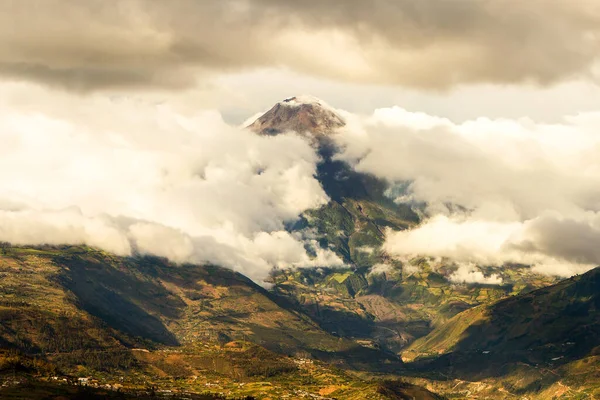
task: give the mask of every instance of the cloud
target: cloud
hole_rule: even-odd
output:
[[[522,252],[544,254],[554,257],[565,259],[577,264],[584,264],[596,265],[600,264],[600,248],[593,243],[600,243],[600,213],[591,213],[584,218],[570,218],[555,214],[542,216],[527,222],[519,236],[511,241],[508,246],[515,250]]]
[[[181,90],[212,74],[268,67],[282,67],[313,75],[348,81],[403,85],[412,87],[441,89],[472,82],[512,83],[531,82],[546,84],[578,77],[591,77],[598,61],[600,29],[600,6],[590,1],[538,0],[506,3],[475,0],[452,2],[444,0],[380,0],[369,2],[358,0],[303,1],[281,0],[173,0],[168,2],[152,0],[123,0],[116,6],[101,0],[88,0],[84,2],[20,0],[0,2],[0,74],[12,78],[32,80],[75,91],[123,88],[158,88]]]
[[[481,118],[458,124],[446,119],[393,107],[377,110],[369,117],[346,116],[349,128],[337,137],[344,150],[340,157],[350,162],[357,170],[383,177],[391,183],[389,193],[399,201],[425,205],[426,221],[410,231],[388,233],[385,250],[398,256],[421,255],[450,258],[457,261],[491,265],[518,263],[534,265],[538,271],[561,275],[577,273],[600,264],[598,245],[600,222],[600,170],[596,164],[600,153],[600,113],[585,113],[565,118],[561,123],[545,124],[528,119],[513,120]]]
[[[506,243],[512,235],[516,233],[521,226],[519,223],[505,223],[466,219],[462,221],[439,215],[430,219],[416,229],[397,232],[389,232],[384,249],[394,254],[415,255],[426,255],[438,257],[444,257],[459,261],[475,261],[480,264],[497,264],[505,261],[513,261],[505,248]],[[519,254],[511,257],[519,257]]]
[[[475,265],[461,264],[456,271],[449,276],[449,280],[453,282],[460,283],[475,283],[489,285],[502,285],[503,281],[501,277],[496,274],[492,274],[486,277],[481,271],[477,269]]]
[[[300,236],[284,228],[305,210],[320,206],[328,200],[315,176],[317,157],[310,145],[295,135],[260,137],[226,124],[217,111],[195,111],[193,105],[167,101],[157,103],[135,97],[94,95],[81,96],[24,83],[3,83],[0,104],[0,239],[20,244],[49,243],[84,243],[122,254],[149,252],[180,262],[209,262],[233,268],[259,281],[273,268],[343,265],[330,250],[321,249],[309,231]],[[384,250],[400,258],[414,255],[450,258],[456,262],[492,265],[515,263],[531,264],[537,271],[566,276],[600,265],[600,169],[596,163],[600,155],[600,113],[592,112],[566,117],[559,123],[549,124],[527,119],[516,120],[480,118],[459,124],[443,118],[391,106],[364,117],[340,111],[348,125],[336,138],[343,150],[340,156],[357,170],[382,177],[390,183],[389,195],[400,201],[424,206],[425,221],[413,230],[388,233]]]
[[[374,265],[369,269],[368,275],[380,275],[388,273],[392,271],[393,271],[394,267],[392,265],[383,263],[379,263]]]
[[[67,243],[86,244],[105,249],[119,255],[131,255],[131,246],[127,237],[111,218],[101,215],[84,217],[75,206],[67,209],[42,211],[29,209],[16,211],[0,210],[0,236],[3,241],[8,241],[15,245],[26,244],[49,244],[58,245]]]
[[[157,105],[133,98],[96,96],[85,98],[22,84],[6,84],[1,87],[4,95],[0,102],[0,237],[16,244],[61,243],[84,243],[121,254],[130,254],[135,251],[160,255],[178,262],[211,262],[233,268],[259,281],[274,267],[325,265],[342,265],[341,261],[331,252],[318,248],[316,257],[308,257],[305,246],[316,246],[312,239],[295,236],[285,230],[285,224],[295,220],[303,210],[323,205],[328,199],[315,177],[317,157],[313,149],[300,138],[293,135],[262,137],[228,125],[213,111],[184,112],[167,103]]]

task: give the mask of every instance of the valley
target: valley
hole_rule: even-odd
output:
[[[346,122],[316,98],[289,98],[278,104],[249,126],[248,135],[276,136],[292,130],[307,139],[319,157],[315,177],[330,200],[320,207],[306,210],[285,226],[287,233],[305,241],[308,257],[316,257],[315,250],[331,251],[343,261],[344,267],[273,268],[262,287],[236,271],[213,264],[178,263],[144,253],[121,256],[87,245],[2,246],[0,259],[0,397],[11,399],[143,398],[236,399],[413,399],[472,398],[585,399],[600,396],[598,269],[566,280],[540,273],[524,264],[465,265],[445,257],[395,257],[384,250],[387,234],[417,228],[427,216],[422,204],[398,201],[388,193],[389,183],[368,173],[359,172],[337,157],[339,151],[334,138]]]
[[[600,400],[600,0],[118,0],[0,0],[0,400]]]
[[[415,260],[421,270],[403,280],[399,269],[375,276],[349,270],[279,272],[273,274],[274,286],[269,292],[230,270],[209,266],[175,265],[154,257],[120,258],[85,246],[27,248],[11,247],[2,257],[1,327],[0,336],[3,345],[2,366],[6,394],[11,391],[11,382],[21,385],[39,381],[54,385],[52,378],[89,381],[93,387],[146,392],[183,393],[283,398],[299,390],[326,398],[329,390],[334,398],[378,398],[379,384],[401,378],[406,382],[447,395],[450,388],[438,379],[442,374],[470,390],[469,378],[493,388],[509,386],[522,369],[536,361],[535,353],[524,359],[488,344],[454,344],[468,329],[486,329],[486,317],[474,317],[492,303],[500,305],[538,296],[544,289],[493,303],[511,294],[514,286],[496,288],[474,287],[444,283],[443,275],[433,273],[425,260]],[[568,326],[564,338],[548,338],[549,343],[561,343],[551,358],[562,357],[559,370],[566,375],[595,361],[592,348],[579,349],[566,359],[562,352],[571,330]],[[585,298],[594,292],[587,275],[580,277],[582,289],[570,289],[570,280],[548,290],[552,298],[564,298],[566,289]],[[495,363],[514,362],[507,376],[494,381],[494,355],[470,350],[488,348],[495,354],[505,355]],[[473,359],[485,357],[489,372],[468,370]],[[539,386],[553,385],[543,372],[527,373]],[[522,288],[543,284],[541,278],[532,274]],[[592,343],[593,331],[583,329],[591,335],[579,338],[580,343]],[[360,397],[370,390],[373,397]],[[443,349],[436,343],[444,337]],[[468,320],[475,328],[463,325]],[[403,364],[400,355],[409,363]]]

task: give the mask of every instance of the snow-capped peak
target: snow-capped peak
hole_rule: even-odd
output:
[[[277,104],[285,106],[292,106],[290,107],[306,105],[318,106],[329,111],[336,113],[336,110],[324,101],[314,96],[310,95],[298,95],[300,96],[295,96],[287,98]]]
[[[301,96],[296,96],[288,98],[279,103],[286,105],[298,105],[305,104],[322,105],[326,104],[324,101],[316,97],[309,95],[299,95]]]
[[[339,128],[345,125],[344,121],[338,114],[336,110],[323,101],[313,96],[305,95],[288,98],[278,103],[271,109],[260,117],[248,127],[258,133],[269,135],[275,135],[281,133],[292,131],[309,137],[314,138],[334,133]]]

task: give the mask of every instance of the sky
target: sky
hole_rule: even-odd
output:
[[[412,181],[409,201],[427,202],[429,218],[413,230],[388,235],[385,249],[399,257],[421,254],[453,258],[465,263],[525,262],[542,272],[567,276],[600,264],[600,168],[596,165],[600,155],[600,2],[593,0],[370,0],[202,0],[125,0],[110,4],[102,0],[0,0],[0,239],[19,244],[46,243],[85,243],[123,254],[149,252],[177,261],[210,262],[233,268],[261,282],[272,267],[340,266],[342,262],[331,251],[319,249],[317,258],[308,257],[305,246],[319,247],[309,239],[288,233],[284,228],[304,211],[329,201],[314,176],[318,159],[311,146],[292,134],[270,139],[249,135],[239,125],[285,98],[306,93],[322,98],[342,114],[349,124],[338,138],[344,157],[355,169],[385,178],[392,188],[400,182]],[[449,202],[464,207],[460,214],[445,207]],[[468,279],[479,279],[465,266]]]

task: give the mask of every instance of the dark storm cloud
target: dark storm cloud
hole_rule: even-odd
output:
[[[546,84],[579,76],[590,76],[599,54],[600,22],[600,3],[590,0],[532,0],[527,2],[514,0],[327,0],[214,0],[192,1],[123,0],[118,2],[95,0],[70,1],[62,0],[0,0],[0,73],[6,77],[38,81],[79,91],[118,87],[163,88],[178,89],[191,85],[205,75],[261,67],[284,67],[313,75],[357,82],[392,84],[423,88],[443,89],[459,84],[478,82],[516,83],[531,82]]]

